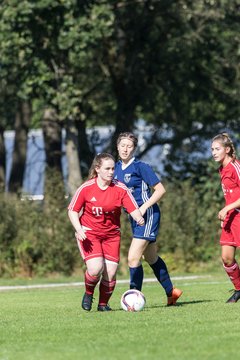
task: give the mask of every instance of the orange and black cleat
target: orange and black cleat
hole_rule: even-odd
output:
[[[173,288],[171,295],[172,296],[168,296],[168,299],[167,306],[172,306],[176,305],[176,303],[179,298],[182,294],[183,293],[182,290],[175,288]]]

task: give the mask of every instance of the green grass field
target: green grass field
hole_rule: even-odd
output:
[[[144,283],[143,291],[147,300],[146,308],[141,312],[135,313],[124,312],[120,307],[120,296],[128,288],[128,284],[118,284],[110,303],[114,311],[107,313],[100,313],[96,311],[98,292],[91,312],[84,312],[80,305],[84,287],[70,287],[0,291],[0,360],[67,359],[71,360],[80,359],[119,359],[183,360],[230,359],[238,355],[239,332],[240,302],[236,304],[225,304],[226,299],[231,295],[227,292],[232,286],[224,275],[211,275],[197,279],[179,279],[174,281],[176,287],[180,287],[184,292],[178,306],[174,307],[165,307],[166,300],[162,288],[156,283]]]

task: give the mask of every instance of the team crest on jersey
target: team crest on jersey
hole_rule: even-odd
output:
[[[129,182],[131,179],[131,174],[125,174],[124,177],[124,181],[125,183],[129,183]]]

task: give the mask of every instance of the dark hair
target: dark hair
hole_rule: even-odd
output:
[[[225,148],[228,147],[230,148],[229,155],[233,160],[233,162],[236,158],[236,151],[233,143],[228,133],[223,133],[216,135],[212,140],[212,142],[217,141],[221,143]]]
[[[124,133],[120,133],[117,139],[117,146],[118,146],[121,140],[125,138],[131,140],[133,142],[134,146],[134,148],[136,148],[138,144],[138,139],[133,133],[129,132],[122,132]]]
[[[115,160],[114,158],[111,154],[107,153],[100,153],[96,155],[93,161],[89,170],[88,179],[91,179],[97,177],[96,167],[101,167],[103,160],[109,160],[109,159],[114,161],[115,164]]]

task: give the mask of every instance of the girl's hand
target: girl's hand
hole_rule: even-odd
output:
[[[228,211],[225,206],[223,209],[219,211],[218,215],[218,219],[221,221],[224,221],[226,217]]]
[[[79,230],[75,232],[75,236],[77,240],[81,241],[85,240],[87,236],[86,235],[84,230],[83,229],[82,227],[80,230],[79,228]]]
[[[141,217],[141,218],[137,220],[137,224],[141,226],[143,226],[145,222],[143,217]]]

